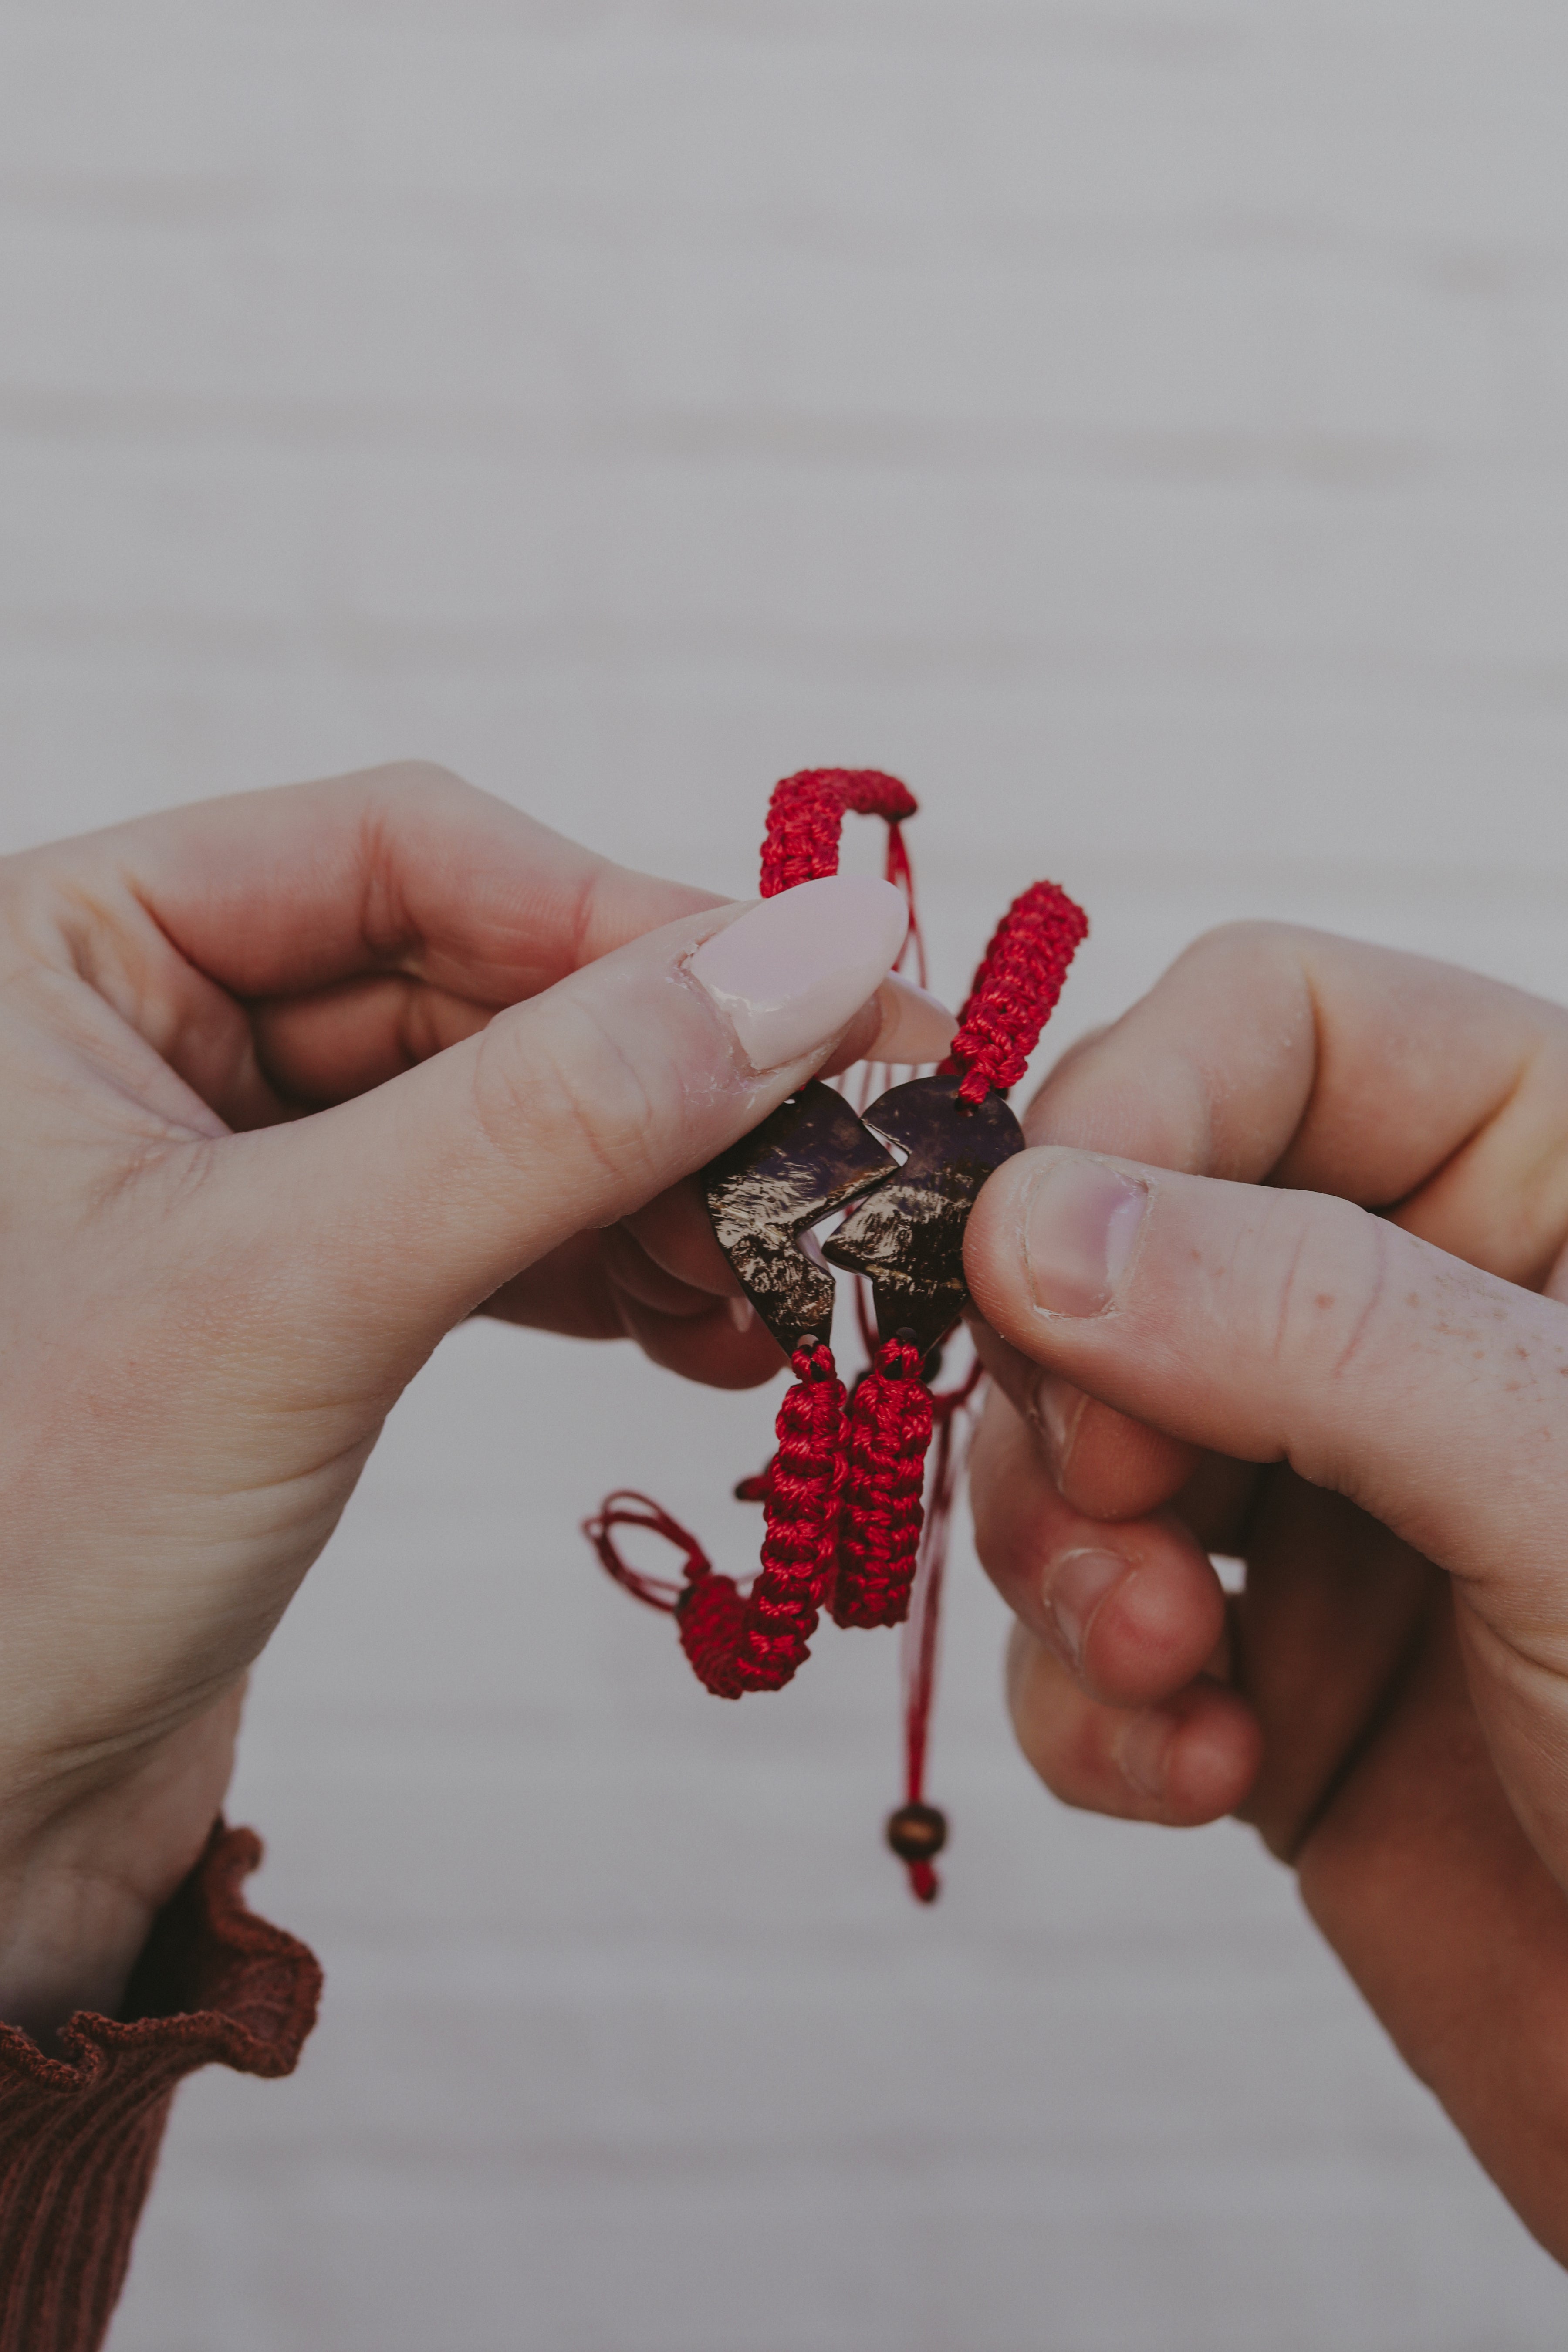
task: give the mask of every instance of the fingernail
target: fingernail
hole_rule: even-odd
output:
[[[1177,1725],[1173,1717],[1156,1708],[1145,1708],[1131,1717],[1124,1727],[1117,1748],[1117,1761],[1130,1786],[1142,1796],[1159,1801],[1165,1796],[1169,1752]]]
[[[901,892],[884,881],[862,877],[836,877],[804,884],[760,902],[703,943],[688,960],[687,969],[727,1018],[748,1060],[760,1072],[805,1056],[835,1038],[883,982],[901,948],[908,926],[908,908]]]
[[[957,1018],[934,996],[895,973],[890,973],[876,992],[882,1025],[864,1058],[876,1063],[910,1065],[939,1062],[945,1058],[958,1026]]]
[[[727,1301],[731,1319],[738,1331],[742,1334],[748,1332],[755,1319],[754,1310],[748,1299],[742,1297],[731,1296]]]
[[[1028,1282],[1037,1305],[1047,1312],[1073,1317],[1093,1316],[1107,1309],[1135,1244],[1149,1196],[1145,1185],[1092,1160],[1065,1155],[1047,1162],[1031,1187],[1025,1213],[1023,1244]]]
[[[1087,1548],[1064,1554],[1047,1565],[1043,1577],[1043,1597],[1059,1633],[1068,1661],[1075,1669],[1080,1668],[1091,1620],[1112,1590],[1133,1571],[1133,1564],[1121,1555],[1106,1550]]]
[[[1058,1486],[1066,1473],[1088,1400],[1086,1393],[1054,1373],[1041,1372],[1029,1394],[1028,1413],[1038,1440],[1039,1450],[1051,1476]]]

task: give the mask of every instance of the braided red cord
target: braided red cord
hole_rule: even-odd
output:
[[[782,1402],[776,1425],[778,1449],[768,1472],[765,1507],[767,1522],[759,1570],[743,1600],[732,1580],[714,1573],[705,1561],[689,1570],[689,1584],[676,1605],[681,1644],[700,1678],[717,1696],[738,1697],[749,1691],[778,1689],[789,1681],[804,1660],[833,1580],[846,1471],[846,1394],[826,1345],[807,1339],[792,1360],[797,1379]]]
[[[858,1286],[857,1306],[871,1363],[848,1410],[829,1347],[808,1339],[792,1359],[796,1378],[778,1411],[776,1453],[762,1473],[739,1483],[737,1496],[764,1502],[767,1525],[759,1570],[747,1591],[714,1570],[700,1544],[649,1497],[624,1490],[609,1496],[585,1529],[608,1573],[648,1605],[676,1613],[681,1643],[700,1681],[719,1696],[783,1687],[805,1661],[824,1605],[843,1626],[907,1625],[904,1648],[907,1801],[889,1819],[888,1836],[921,1902],[935,1900],[945,1820],[922,1796],[945,1552],[958,1474],[957,1423],[981,1378],[978,1363],[960,1387],[932,1399],[910,1340],[875,1341]],[[1085,915],[1057,885],[1040,882],[1016,898],[991,940],[964,1006],[944,1074],[961,1073],[960,1099],[975,1103],[1018,1082],[1089,927]],[[886,875],[910,899],[911,943],[924,984],[924,952],[914,920],[912,879],[900,826],[918,807],[900,780],[878,771],[811,770],[783,779],[771,798],[760,882],[763,897],[836,873],[844,814],[880,815],[889,827]],[[612,1533],[619,1525],[647,1528],[685,1551],[684,1581],[650,1577],[622,1559]],[[938,1436],[928,1511],[921,1505],[933,1422]]]
[[[1056,1005],[1075,951],[1089,931],[1088,918],[1058,885],[1042,881],[1034,884],[1015,900],[992,937],[965,1004],[943,1073],[963,1072],[960,1098],[976,1104],[993,1088],[1005,1092],[1020,1080],[1045,1024]]]
[[[838,1625],[869,1628],[900,1624],[907,1615],[921,1528],[924,1465],[932,1428],[932,1398],[921,1378],[921,1358],[914,1344],[896,1337],[879,1346],[872,1367],[856,1387],[850,1412],[850,1459],[832,1613]]]
[[[772,793],[762,854],[761,895],[767,898],[807,881],[828,877],[837,873],[843,817],[847,812],[884,818],[892,829],[918,812],[918,803],[899,778],[873,770],[805,770],[780,781]]]

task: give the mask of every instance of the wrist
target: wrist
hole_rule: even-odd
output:
[[[158,1913],[195,1865],[219,1815],[230,1774],[244,1685],[237,1685],[206,1709],[139,1754],[120,1753],[114,1777],[83,1785],[79,1769],[68,1788],[49,1790],[16,1757],[0,1759],[0,2020],[21,2029],[48,2048],[63,2024],[79,2009],[114,2018]]]
[[[133,1969],[151,1930],[157,1908],[124,1879],[37,1853],[0,1858],[0,2021],[26,2032],[46,2050],[53,2049],[60,2027],[79,2010],[117,2017]]]

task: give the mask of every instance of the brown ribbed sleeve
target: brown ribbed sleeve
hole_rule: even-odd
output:
[[[290,2073],[314,2021],[322,1979],[308,1948],[247,1910],[239,1886],[261,1858],[254,1833],[218,1824],[199,1864],[160,1915],[132,1978],[122,2021],[79,2011],[60,2032],[64,2058],[47,2058],[26,2032],[0,2023],[0,2352],[97,2352],[125,2276],[134,2230],[149,2188],[174,2091],[183,2076],[215,2060],[248,2074],[273,2076]]]

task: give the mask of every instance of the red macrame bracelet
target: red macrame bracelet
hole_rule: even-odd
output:
[[[963,1073],[960,1097],[977,1105],[993,1087],[1005,1094],[1019,1082],[1045,1024],[1058,1000],[1073,956],[1088,932],[1088,918],[1057,884],[1043,881],[1035,883],[1013,902],[989,943],[960,1016],[960,1026],[942,1072]]]
[[[918,814],[918,803],[900,780],[878,771],[826,769],[797,772],[776,785],[771,800],[761,860],[761,897],[768,898],[809,880],[825,878],[837,873],[842,822],[846,812],[883,818],[889,824],[890,848],[902,821]]]
[[[873,1628],[900,1624],[907,1617],[922,1521],[924,1465],[932,1429],[932,1398],[921,1379],[921,1358],[912,1342],[895,1337],[879,1346],[873,1362],[855,1387],[851,1408],[849,1477],[839,1541],[837,1575],[831,1604],[834,1621],[842,1627]]]
[[[746,1591],[714,1569],[698,1542],[648,1497],[625,1491],[610,1496],[584,1528],[609,1574],[647,1604],[676,1614],[682,1648],[704,1686],[723,1698],[784,1687],[803,1663],[825,1608],[842,1627],[895,1626],[909,1620],[919,1571],[919,1603],[906,1640],[906,1802],[889,1821],[889,1842],[906,1863],[917,1897],[934,1900],[945,1821],[922,1795],[943,1559],[957,1477],[956,1421],[979,1384],[978,1363],[960,1388],[934,1397],[922,1376],[923,1354],[963,1304],[961,1274],[924,1296],[925,1340],[905,1328],[874,1339],[860,1310],[870,1360],[847,1400],[825,1331],[805,1336],[791,1357],[795,1377],[776,1416],[777,1450],[763,1474],[737,1486],[738,1496],[763,1501],[767,1520],[759,1569]],[[1023,1142],[1008,1112],[968,1116],[1018,1082],[1089,925],[1080,909],[1054,884],[1037,882],[1016,899],[988,944],[938,1082],[917,1082],[885,1097],[891,1133],[895,1104],[930,1089],[945,1120],[976,1131],[961,1150],[960,1209],[941,1196],[933,1212],[960,1240],[967,1202],[994,1160]],[[763,897],[836,873],[845,814],[880,816],[889,826],[888,876],[910,899],[910,943],[924,966],[901,825],[919,806],[900,781],[879,771],[803,770],[774,787],[762,853]],[[892,1300],[904,1297],[887,1264],[887,1213],[877,1223],[878,1154],[851,1119],[872,1168],[847,1180],[865,1196],[850,1223],[868,1219],[870,1257],[847,1253],[840,1262],[868,1271],[882,1311],[884,1272]],[[686,1552],[681,1583],[644,1575],[622,1559],[613,1530],[644,1528]],[[934,1429],[938,1435],[930,1517],[923,1510],[926,1459]],[[912,1202],[916,1191],[885,1153],[892,1195]],[[843,1124],[843,1106],[819,1086],[816,1095]],[[998,1119],[1014,1139],[994,1141]]]

